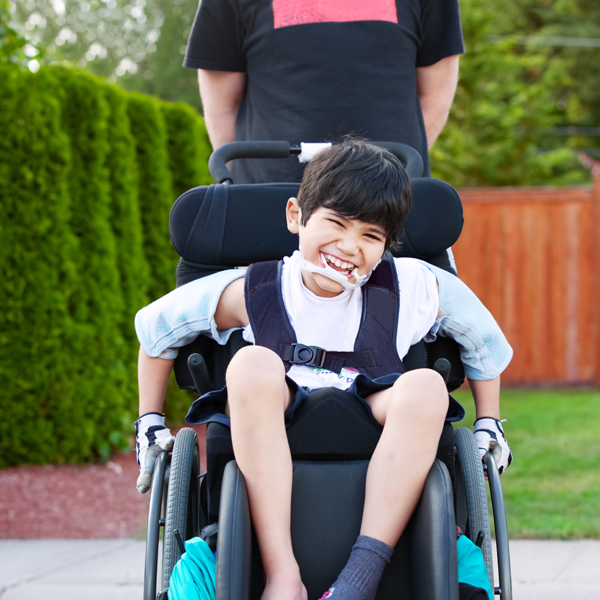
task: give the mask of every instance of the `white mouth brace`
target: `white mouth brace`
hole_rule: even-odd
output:
[[[325,267],[315,265],[303,259],[302,264],[302,268],[310,274],[319,274],[342,285],[345,290],[352,290],[365,284],[371,275],[372,271],[370,273],[363,275],[358,275],[358,270],[356,267],[354,270],[347,274],[342,273],[332,268],[326,260],[323,254],[320,253],[321,262],[325,264]],[[350,276],[355,278],[355,283],[351,283],[349,280]],[[327,290],[327,288],[322,288],[328,291],[337,291],[335,290]]]

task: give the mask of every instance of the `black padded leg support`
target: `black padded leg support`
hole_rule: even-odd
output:
[[[219,526],[216,579],[216,595],[215,600],[248,600],[250,592],[251,556],[251,523],[247,493],[244,479],[235,462],[231,461],[225,469],[222,485]]]
[[[458,574],[457,567],[456,530],[453,506],[452,486],[448,472],[444,464],[436,460],[427,478],[423,494],[412,519],[411,530],[411,554],[410,552],[413,597],[417,600],[458,600]]]
[[[206,436],[207,472],[205,485],[207,489],[207,504],[203,507],[207,516],[207,521],[210,524],[218,520],[219,516],[219,511],[222,481],[226,465],[234,459],[231,437],[229,428],[219,423],[213,422],[208,424]]]
[[[364,501],[365,479],[369,461],[325,462],[295,461],[292,506],[292,537],[294,549],[310,599],[318,598],[333,582],[345,564],[358,534]],[[396,547],[392,560],[384,572],[377,594],[377,600],[458,600],[458,587],[456,541],[451,481],[445,465],[437,459],[427,478],[423,494],[407,530]],[[217,562],[217,581],[216,600],[248,600],[253,588],[252,598],[258,600],[262,586],[251,586],[251,579],[258,584],[263,572],[257,559],[257,547],[252,548],[250,518],[245,483],[234,461],[226,466],[221,497]]]
[[[382,428],[360,403],[345,392],[331,388],[327,388],[313,393],[294,415],[294,421],[287,431],[290,447],[294,460],[332,461],[343,460],[364,460],[370,458],[378,442]],[[226,464],[234,458],[229,427],[213,422],[208,425],[206,437],[207,451],[207,479],[206,483],[207,501],[203,505],[208,523],[218,520],[218,513],[223,472]],[[446,464],[454,482],[454,431],[450,423],[445,423],[436,457]]]
[[[352,547],[358,537],[365,496],[365,483],[368,460],[339,462],[294,461],[292,500],[292,539],[294,551],[310,600],[317,600],[337,578],[349,558]]]

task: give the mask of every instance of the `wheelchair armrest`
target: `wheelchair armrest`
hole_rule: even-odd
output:
[[[197,392],[201,396],[212,390],[212,385],[204,358],[199,353],[193,353],[188,357],[187,364]]]

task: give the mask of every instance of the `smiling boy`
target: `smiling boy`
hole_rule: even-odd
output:
[[[306,169],[298,198],[291,198],[286,206],[287,229],[299,235],[299,250],[279,263],[256,263],[246,271],[226,271],[185,285],[139,312],[135,324],[142,345],[139,364],[141,418],[136,423],[142,471],[138,484],[144,492],[151,476],[144,457],[149,446],[168,447],[172,440],[160,414],[168,378],[177,349],[204,332],[224,344],[232,330],[243,328],[243,337],[252,344],[235,353],[226,372],[226,389],[205,394],[191,408],[187,422],[219,421],[230,425],[234,454],[247,486],[251,513],[261,552],[266,583],[263,600],[307,600],[290,536],[292,463],[285,430],[299,404],[314,390],[329,386],[343,389],[367,406],[383,430],[368,469],[364,509],[359,538],[341,575],[324,595],[339,600],[372,600],[384,569],[418,501],[435,456],[442,429],[449,410],[449,398],[442,376],[427,368],[405,372],[402,360],[412,345],[427,336],[450,335],[462,345],[461,355],[474,395],[478,420],[492,435],[484,439],[485,451],[495,446],[500,469],[510,464],[510,453],[499,422],[499,377],[513,353],[491,315],[456,277],[412,259],[393,259],[386,253],[400,235],[411,205],[410,183],[399,161],[389,152],[363,142],[349,141],[319,153]]]

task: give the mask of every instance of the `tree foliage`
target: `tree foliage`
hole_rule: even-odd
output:
[[[176,198],[173,194],[172,183],[167,146],[168,139],[166,126],[160,103],[142,95],[130,94],[128,105],[128,116],[135,143],[136,155],[136,167],[139,174],[139,201],[141,220],[144,233],[143,243],[145,256],[151,271],[151,281],[148,291],[149,299],[153,301],[169,292],[173,287],[173,276],[178,260],[169,236],[169,216],[171,207]]]
[[[467,53],[462,59],[460,84],[449,122],[431,152],[433,174],[459,186],[565,184],[585,181],[588,175],[578,163],[576,150],[583,149],[593,155],[600,155],[600,84],[600,47],[523,42],[523,38],[547,39],[551,38],[600,39],[600,4],[595,0],[508,0],[500,3],[487,0],[460,0]],[[27,38],[30,54],[45,46],[49,55],[78,65],[118,83],[125,88],[172,101],[183,101],[199,110],[200,106],[195,71],[181,67],[181,62],[199,0],[21,0],[13,9],[12,17]]]
[[[597,26],[584,26],[583,8],[587,0],[568,2],[560,0],[516,0],[493,4],[484,0],[462,0],[461,5],[467,54],[462,58],[459,86],[448,124],[431,152],[433,174],[458,186],[509,185],[561,185],[586,181],[589,176],[578,162],[575,149],[588,146],[590,141],[556,135],[565,126],[599,125],[600,88],[592,83],[599,74],[597,49],[523,43],[522,38],[547,38],[553,36],[600,36],[600,9],[595,9]],[[577,67],[580,77],[577,81],[572,77]]]
[[[185,189],[210,182],[200,165],[206,164],[210,149],[201,118],[189,107],[168,104],[146,96],[127,93],[83,71],[48,65],[35,73],[7,64],[0,66],[0,239],[0,276],[2,280],[2,308],[0,322],[0,467],[21,463],[84,462],[94,458],[107,458],[112,450],[128,444],[137,407],[136,368],[138,345],[132,321],[136,310],[174,287],[176,258],[168,233],[169,209],[174,199],[172,182]]]
[[[67,137],[61,128],[61,107],[53,92],[52,80],[43,73],[35,76],[6,65],[0,65],[0,130],[0,230],[0,276],[2,280],[2,308],[0,314],[0,464],[54,461],[60,459],[54,417],[61,405],[72,401],[68,362],[74,325],[68,308],[76,281],[74,258],[78,243],[69,226],[70,210],[68,187],[70,152]]]
[[[0,0],[0,64],[15,64],[24,67],[28,64],[30,57],[41,56],[42,53],[40,49],[28,43],[26,38],[15,29],[12,21],[11,4],[9,0]]]
[[[160,28],[160,35],[155,44],[156,50],[152,53],[147,53],[139,63],[137,75],[129,73],[120,79],[120,84],[127,89],[155,96],[171,102],[184,102],[198,110],[202,110],[198,87],[197,70],[181,67],[193,21],[198,5],[198,0],[152,0],[153,7],[162,14],[162,24]]]
[[[126,89],[156,96],[168,101],[184,101],[197,109],[201,110],[196,73],[181,66],[190,29],[198,4],[198,0],[82,0],[20,0],[13,8],[14,21],[19,24],[22,32],[30,42],[46,47],[50,57],[87,70],[112,82],[117,82]]]

